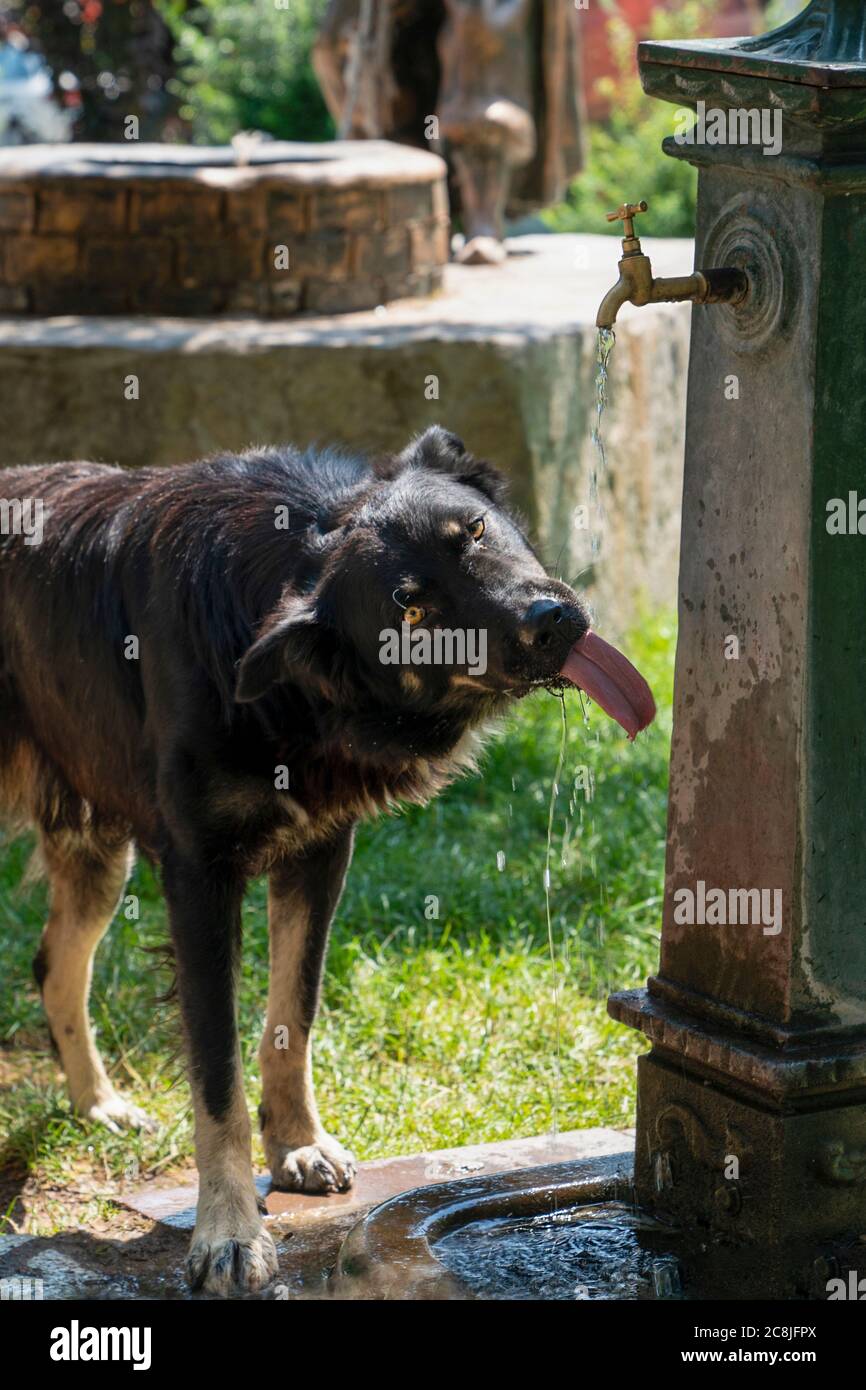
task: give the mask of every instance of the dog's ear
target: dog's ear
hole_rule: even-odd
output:
[[[279,612],[264,627],[238,664],[235,698],[237,702],[244,703],[258,699],[276,684],[292,679],[300,683],[326,684],[325,653],[327,642],[317,619],[314,605],[306,598],[294,597],[280,605]]]
[[[421,467],[448,474],[460,482],[473,487],[495,503],[503,503],[508,486],[503,474],[491,464],[470,454],[459,437],[435,424],[413,439],[397,458],[399,469]]]

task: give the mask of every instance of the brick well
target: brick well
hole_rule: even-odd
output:
[[[225,313],[284,317],[310,311],[336,313],[366,309],[399,297],[428,295],[439,288],[449,244],[445,164],[436,155],[382,142],[335,142],[321,145],[263,142],[240,164],[233,149],[128,143],[107,145],[31,146],[0,152],[0,312],[42,315],[93,314],[211,315]]]

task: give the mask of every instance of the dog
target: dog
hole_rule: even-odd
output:
[[[506,505],[502,475],[441,427],[432,427],[397,454],[371,461],[340,452],[264,447],[167,470],[74,463],[9,469],[1,477],[6,500],[0,544],[0,803],[5,821],[36,828],[50,884],[50,911],[34,967],[75,1110],[116,1128],[146,1124],[146,1117],[113,1089],[87,1020],[92,957],[124,891],[135,846],[158,866],[165,891],[194,1108],[200,1198],[187,1269],[191,1286],[221,1295],[264,1288],[278,1270],[274,1243],[262,1224],[253,1181],[235,1007],[243,891],[250,875],[269,874],[270,983],[261,1062],[263,1144],[275,1187],[308,1192],[344,1191],[353,1181],[356,1161],[320,1124],[313,1090],[310,1042],[329,930],[351,858],[354,826],[363,817],[429,799],[475,763],[482,739],[514,700],[540,688],[579,684],[633,734],[653,717],[652,696],[632,666],[591,632],[586,607],[568,585],[548,575]],[[469,629],[485,635],[483,663],[453,645],[450,660],[424,658],[382,659],[386,635]],[[38,503],[40,534],[22,523]]]

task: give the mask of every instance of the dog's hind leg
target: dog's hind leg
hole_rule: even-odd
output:
[[[132,863],[132,849],[127,843],[110,845],[95,838],[66,831],[42,834],[41,847],[50,882],[50,910],[33,970],[40,988],[51,1034],[59,1052],[73,1106],[83,1116],[117,1130],[123,1127],[149,1127],[148,1116],[117,1093],[108,1077],[93,1038],[87,1009],[94,953],[118,906]]]
[[[276,1188],[320,1192],[347,1190],[355,1176],[355,1162],[351,1154],[324,1130],[320,1121],[313,1089],[311,1050],[311,1031],[317,1007],[321,974],[331,920],[338,904],[352,851],[352,832],[340,833],[332,842],[299,858],[282,861],[271,873],[269,885],[270,974],[267,1020],[259,1053],[263,1087],[260,1116],[265,1152]]]

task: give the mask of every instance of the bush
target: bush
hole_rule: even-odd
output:
[[[640,219],[640,233],[662,236],[692,236],[694,232],[697,175],[687,162],[666,157],[661,150],[662,139],[674,132],[674,106],[644,95],[637,72],[634,31],[615,11],[607,22],[609,39],[618,77],[601,79],[598,88],[611,98],[609,121],[591,126],[587,167],[571,184],[565,201],[542,214],[546,223],[555,231],[621,234],[621,223],[607,223],[605,214],[625,201],[634,202],[646,198],[650,211]],[[689,38],[710,32],[710,21],[716,7],[707,0],[681,0],[653,14],[652,38]]]
[[[261,130],[279,139],[321,141],[334,137],[334,127],[312,69],[310,55],[326,0],[291,0],[290,8],[278,9],[272,0],[202,0],[190,10],[183,0],[161,0],[160,8],[175,37],[178,72],[170,86],[181,103],[180,116],[189,123],[193,143],[227,143],[239,130]]]

